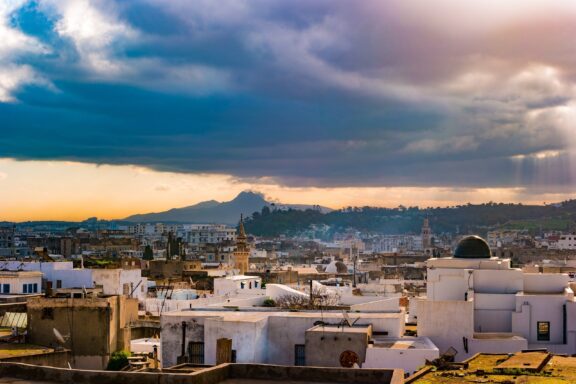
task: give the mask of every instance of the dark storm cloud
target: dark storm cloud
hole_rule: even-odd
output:
[[[0,30],[12,37],[13,44],[0,49],[0,156],[22,159],[56,159],[115,164],[136,164],[169,171],[225,173],[252,180],[265,177],[287,185],[326,186],[554,186],[562,187],[575,181],[571,165],[573,143],[568,140],[574,121],[574,52],[572,36],[576,33],[576,11],[568,2],[546,8],[544,2],[518,13],[504,5],[496,14],[478,5],[463,6],[451,1],[420,2],[418,7],[399,1],[159,1],[19,0],[0,9]]]

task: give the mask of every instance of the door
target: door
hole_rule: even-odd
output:
[[[189,363],[194,364],[204,364],[204,342],[190,342],[188,346]]]

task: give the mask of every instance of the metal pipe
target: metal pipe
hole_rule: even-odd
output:
[[[567,311],[566,304],[563,304],[563,344],[567,344]]]
[[[186,352],[186,346],[185,342],[186,338],[186,329],[187,325],[185,321],[182,321],[182,335],[181,352],[181,356],[185,356]]]

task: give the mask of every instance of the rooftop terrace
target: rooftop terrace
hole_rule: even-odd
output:
[[[426,367],[409,378],[405,383],[416,384],[444,384],[477,383],[540,384],[561,384],[576,383],[576,357],[571,357],[547,354],[547,352],[521,352],[514,354],[477,354],[465,362],[469,364],[459,369],[437,370],[432,367]]]

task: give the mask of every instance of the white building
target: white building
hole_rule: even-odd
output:
[[[0,273],[0,293],[4,295],[21,294],[32,294],[41,293],[42,273],[33,271],[24,271],[2,270]]]
[[[214,279],[214,295],[219,296],[234,294],[263,293],[262,288],[262,282],[260,277],[240,275],[233,275]]]
[[[29,262],[7,261],[0,263],[0,268],[10,270],[33,271],[41,272],[40,276],[39,287],[42,287],[42,279],[45,283],[45,286],[53,289],[66,288],[93,288],[97,285],[102,286],[104,294],[110,295],[119,294],[130,295],[143,301],[147,294],[147,278],[141,276],[141,269],[100,269],[74,268],[72,262]]]
[[[423,243],[422,236],[416,235],[382,235],[377,237],[373,241],[371,251],[377,253],[386,253],[410,251],[419,251],[423,250]]]
[[[458,352],[457,359],[462,360],[480,352],[491,353],[515,352],[529,348],[545,348],[556,353],[576,354],[576,305],[567,274],[549,274],[527,273],[510,267],[510,260],[492,257],[487,243],[479,237],[471,236],[461,240],[452,258],[432,258],[427,261],[427,298],[418,299],[417,312],[418,335],[429,337],[442,352],[453,346]]]
[[[184,227],[185,237],[190,244],[217,244],[225,241],[236,242],[236,229],[222,224],[191,224]]]
[[[240,300],[227,304],[237,308],[225,310],[221,305],[208,305],[203,308],[197,306],[193,309],[161,313],[162,362],[164,367],[175,365],[178,361],[199,364],[216,364],[217,341],[223,338],[231,340],[232,362],[290,365],[340,366],[338,359],[341,354],[352,349],[359,357],[359,365],[363,368],[401,368],[410,373],[415,371],[429,360],[439,357],[439,349],[426,337],[411,338],[403,336],[405,329],[405,311],[398,306],[397,298],[393,307],[387,299],[384,303],[368,302],[351,305],[347,316],[340,310],[283,311],[277,308],[262,308],[263,296],[258,306],[256,297],[245,299],[245,306],[239,305]],[[274,288],[269,296],[279,297],[292,294],[307,296],[290,288],[276,284],[269,284],[266,288]]]
[[[266,258],[267,256],[267,252],[265,249],[261,249],[251,248],[249,257],[252,258]]]
[[[555,248],[562,250],[576,250],[576,234],[568,234],[564,235],[564,234],[559,237],[559,238],[557,242],[557,247]]]

